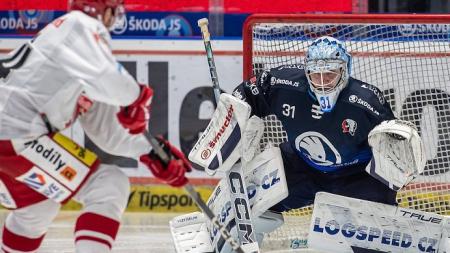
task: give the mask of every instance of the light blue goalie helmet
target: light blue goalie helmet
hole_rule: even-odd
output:
[[[305,61],[305,71],[311,91],[314,93],[320,105],[322,111],[329,112],[333,109],[340,93],[347,85],[351,70],[351,56],[347,51],[343,43],[336,39],[328,36],[324,36],[317,39],[310,45],[307,51]]]

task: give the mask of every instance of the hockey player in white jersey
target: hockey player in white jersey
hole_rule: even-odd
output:
[[[120,224],[121,216],[126,206],[129,194],[129,180],[117,167],[102,165],[94,153],[81,147],[69,138],[59,132],[70,126],[75,120],[79,120],[84,131],[95,144],[110,154],[140,159],[156,177],[173,186],[183,186],[187,181],[185,174],[190,168],[182,153],[162,138],[161,143],[171,155],[170,163],[165,164],[154,154],[144,135],[148,126],[149,112],[153,91],[145,85],[139,85],[115,59],[111,51],[109,30],[124,13],[123,0],[74,0],[69,2],[70,12],[54,21],[38,33],[36,37],[10,53],[7,58],[0,60],[0,201],[3,206],[11,210],[4,224],[1,247],[4,252],[36,252],[48,228],[63,203],[72,198],[83,204],[83,210],[77,220],[74,233],[76,253],[93,252],[97,253],[110,252]]]

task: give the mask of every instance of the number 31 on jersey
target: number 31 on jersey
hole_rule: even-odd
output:
[[[294,106],[287,104],[283,104],[282,106],[283,110],[282,113],[284,116],[294,118],[295,116],[295,106]]]

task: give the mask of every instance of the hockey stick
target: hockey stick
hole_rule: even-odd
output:
[[[208,28],[208,20],[207,18],[203,18],[198,20],[198,26],[200,27],[205,48],[206,54],[207,52],[207,57],[210,74],[213,86],[213,89],[216,102],[220,101],[219,100],[220,94],[221,93],[218,79],[215,63],[214,60],[213,53],[210,41],[210,34]]]
[[[184,187],[184,188],[197,205],[212,223],[216,227],[220,233],[223,239],[230,244],[233,249],[234,250],[239,253],[246,253],[241,247],[239,243],[232,237],[230,233],[226,228],[226,227],[219,223],[219,221],[212,211],[200,197],[199,193],[196,191],[192,185],[188,183]],[[144,134],[150,144],[155,152],[163,162],[165,164],[169,164],[170,160],[169,154],[161,147],[157,139],[147,131]]]
[[[257,244],[254,227],[251,218],[251,210],[244,178],[242,166],[238,168],[233,168],[226,173],[227,182],[230,192],[232,206],[236,217],[235,218],[239,239],[242,245],[249,244],[253,245],[257,252],[259,252],[258,244]],[[204,18],[197,21],[201,30],[210,72],[210,74],[213,86],[216,105],[219,101],[220,93],[221,93],[215,64],[210,39],[210,34],[208,30],[208,18]],[[240,189],[236,191],[236,185],[233,184],[237,179],[240,183]],[[243,210],[239,210],[237,203],[245,209],[246,213],[242,213]]]

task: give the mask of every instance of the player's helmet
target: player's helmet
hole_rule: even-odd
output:
[[[114,15],[115,22],[123,20],[125,13],[124,0],[69,0],[68,7],[69,10],[79,10],[90,16],[102,21],[105,13],[108,8],[111,8],[113,17]],[[116,23],[112,25],[117,25]]]
[[[305,71],[311,91],[313,92],[318,100],[322,111],[327,112],[332,110],[336,102],[340,92],[346,87],[350,75],[351,67],[351,56],[347,51],[343,43],[338,40],[328,36],[324,36],[317,39],[310,45],[307,51],[305,61]]]

